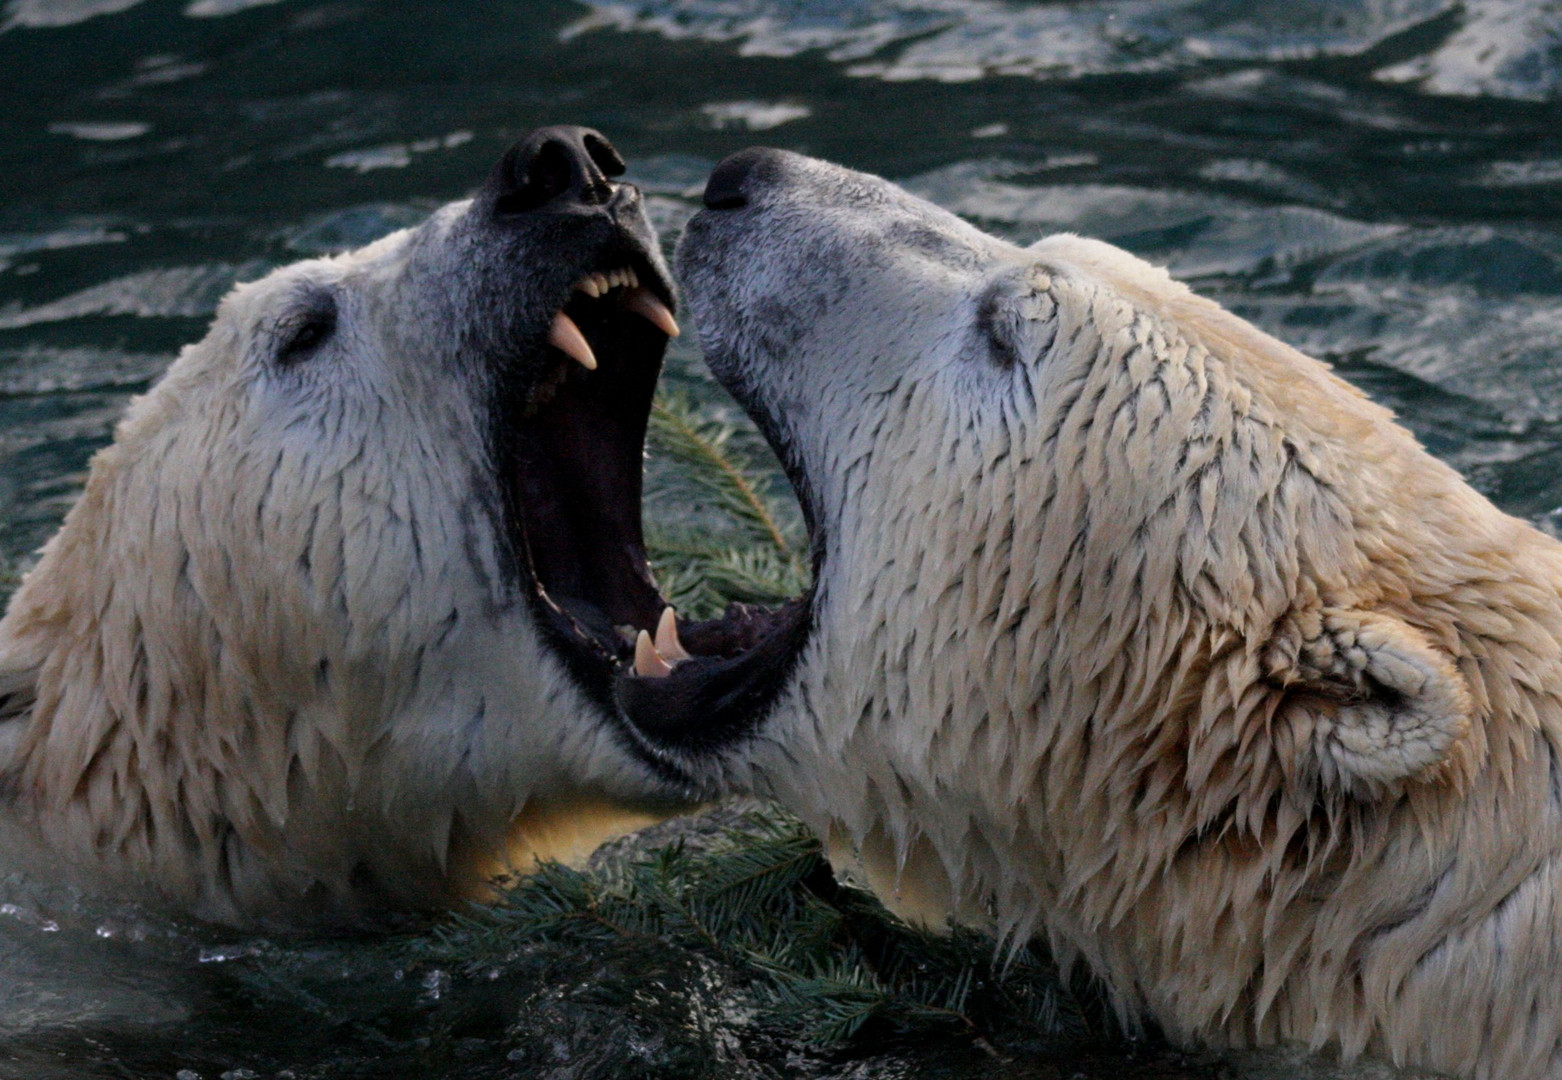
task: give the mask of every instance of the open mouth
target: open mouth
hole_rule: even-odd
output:
[[[671,779],[689,781],[680,761],[727,744],[751,730],[786,678],[804,642],[811,617],[811,596],[800,597],[773,609],[734,603],[719,620],[682,622],[658,591],[647,557],[641,517],[644,445],[654,392],[668,339],[677,334],[671,287],[644,254],[628,248],[599,253],[562,301],[549,328],[542,376],[525,388],[502,394],[495,443],[513,539],[515,562],[544,636],[581,687],[623,725],[638,749]]]

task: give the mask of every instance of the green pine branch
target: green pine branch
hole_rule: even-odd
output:
[[[647,443],[654,462],[648,478],[647,502],[661,511],[650,515],[648,547],[663,595],[686,618],[707,618],[720,614],[732,601],[773,606],[805,592],[810,582],[805,543],[795,513],[787,514],[785,499],[772,493],[785,487],[775,468],[739,448],[734,427],[701,412],[689,399],[672,395],[659,398],[653,408]]]
[[[717,505],[750,530],[754,538],[784,557],[792,555],[792,546],[767,498],[760,494],[753,464],[734,451],[730,444],[735,428],[700,414],[690,399],[672,394],[659,397],[653,405],[648,436],[654,451],[664,452],[686,468],[688,478],[715,499]]]
[[[1108,1021],[1073,996],[1048,960],[1029,948],[1007,958],[994,940],[964,929],[937,935],[907,926],[865,893],[833,882],[818,840],[800,823],[777,808],[751,814],[700,853],[677,845],[602,874],[549,865],[515,884],[500,903],[468,912],[420,944],[421,960],[477,970],[535,941],[598,950],[610,944],[656,945],[715,963],[751,1000],[762,1023],[808,1045],[826,1048],[861,1040],[870,1028],[901,1035],[957,1030],[985,1047],[997,1040],[1055,1040],[1081,1038]]]

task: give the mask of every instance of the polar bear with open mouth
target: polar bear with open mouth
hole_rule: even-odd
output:
[[[617,180],[624,162],[596,131],[542,128],[508,152],[476,195],[359,251],[282,268],[224,299],[212,326],[128,412],[112,444],[94,459],[85,492],[14,597],[0,626],[0,836],[7,862],[224,921],[344,922],[480,894],[490,875],[544,856],[577,856],[609,833],[663,814],[677,789],[633,757],[612,689],[633,662],[633,632],[654,629],[664,612],[646,564],[639,508],[645,426],[667,339],[676,333],[671,286],[637,189]]]
[[[1234,1046],[1288,1042],[1485,1078],[1562,1078],[1562,545],[1494,508],[1362,394],[1307,358],[1122,250],[1067,234],[1021,248],[991,237],[886,182],[790,153],[755,148],[720,164],[681,243],[676,267],[711,366],[764,428],[798,489],[815,539],[816,584],[789,610],[770,688],[717,718],[627,710],[654,762],[699,786],[769,792],[799,813],[890,903],[923,920],[959,919],[1019,937],[1038,935],[1100,976],[1128,1014],[1153,1018],[1177,1041]],[[675,683],[685,666],[672,664],[640,683]]]

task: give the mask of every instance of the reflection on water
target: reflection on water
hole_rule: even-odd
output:
[[[1560,88],[1556,57],[1562,46],[1562,16],[1555,5],[1522,0],[1400,0],[1372,3],[1312,0],[1266,5],[1214,0],[1109,0],[1063,5],[972,0],[589,0],[593,13],[567,29],[566,35],[603,27],[738,44],[742,55],[788,57],[819,51],[854,75],[901,81],[967,82],[999,74],[1061,81],[1094,75],[1174,73],[1220,61],[1244,63],[1370,57],[1369,77],[1438,94],[1546,101]],[[1425,38],[1403,53],[1393,47],[1398,39],[1420,32]]]
[[[1280,5],[1217,0],[829,0],[611,0],[411,5],[384,0],[6,0],[0,10],[0,568],[21,567],[57,524],[119,412],[202,327],[224,290],[285,261],[365,243],[473,187],[508,142],[542,122],[598,125],[624,151],[669,242],[695,207],[705,174],[723,154],[754,141],[797,148],[885,175],[1017,241],[1064,228],[1107,238],[1160,263],[1284,339],[1336,363],[1505,508],[1555,530],[1562,521],[1562,4],[1554,0],[1297,0]],[[128,913],[91,915],[74,899],[28,897],[18,884],[0,902],[0,1073],[17,1077],[203,1074],[388,1075],[351,997],[366,987],[429,1024],[430,993],[370,946],[243,944]],[[728,408],[686,342],[675,349],[668,378],[711,408]],[[316,1000],[267,994],[232,971],[291,971]],[[545,1075],[520,1062],[419,1063],[429,1074]],[[1202,1065],[1160,1062],[1152,1075],[1214,1075]],[[272,1032],[270,1049],[243,1057],[259,1029]]]

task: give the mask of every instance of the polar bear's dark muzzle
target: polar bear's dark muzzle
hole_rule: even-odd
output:
[[[510,148],[473,200],[471,215],[485,267],[514,267],[517,273],[495,293],[498,316],[485,348],[495,380],[491,445],[508,549],[505,560],[516,595],[526,598],[548,644],[579,686],[642,750],[654,748],[651,764],[675,779],[684,776],[662,750],[698,752],[744,732],[787,673],[810,622],[807,597],[773,610],[734,604],[721,619],[679,624],[655,585],[645,550],[641,512],[644,440],[667,339],[677,332],[671,287],[637,189],[618,180],[625,165],[605,139],[586,128],[547,128]]]
[[[668,336],[677,333],[672,289],[638,190],[616,179],[625,171],[621,157],[599,133],[579,127],[542,128],[509,149],[474,198],[467,219],[474,238],[473,257],[489,298],[474,307],[487,313],[473,335],[493,380],[490,443],[507,551],[504,558],[516,593],[528,600],[549,644],[588,692],[608,703],[611,677],[634,638],[624,639],[625,629],[655,624],[663,606],[647,566],[640,516],[644,437]]]

